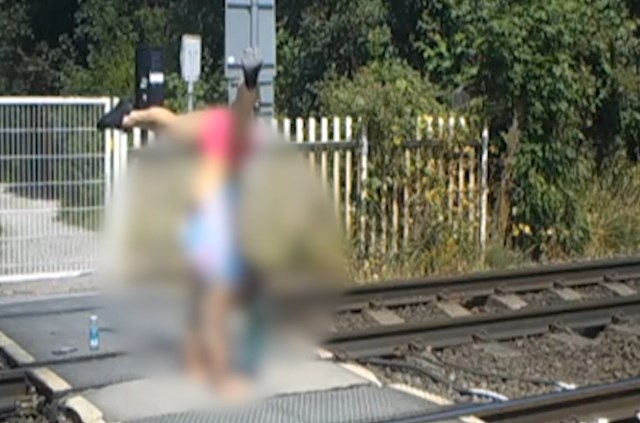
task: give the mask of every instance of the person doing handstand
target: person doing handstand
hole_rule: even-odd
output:
[[[237,197],[237,177],[239,169],[250,153],[253,145],[252,131],[255,120],[255,109],[259,99],[258,77],[262,64],[254,51],[248,51],[243,62],[244,81],[239,87],[237,97],[231,107],[217,106],[184,114],[177,114],[162,106],[135,110],[131,102],[121,102],[99,122],[98,129],[116,128],[121,129],[141,128],[151,130],[165,138],[181,141],[195,145],[199,151],[191,200],[193,207],[186,220],[183,242],[184,253],[199,282],[199,291],[195,325],[187,343],[187,363],[192,374],[200,379],[205,378],[226,393],[235,394],[246,385],[245,378],[235,371],[228,324],[230,315],[248,281],[245,261],[239,245],[236,217]]]

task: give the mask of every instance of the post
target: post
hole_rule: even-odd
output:
[[[199,79],[201,71],[201,36],[186,34],[182,36],[182,40],[180,56],[182,78],[187,84],[187,93],[188,111],[192,111],[194,106],[194,85]]]
[[[345,205],[345,228],[346,232],[349,237],[353,234],[351,233],[352,221],[352,153],[350,145],[346,152],[345,163],[345,197],[344,201]],[[352,142],[352,118],[348,115],[345,120],[345,142],[350,143]]]
[[[105,210],[109,210],[111,205],[112,191],[112,161],[113,139],[113,130],[107,130],[104,134],[104,185],[104,202]],[[111,110],[113,99],[112,99],[105,102],[104,110],[105,114]]]
[[[364,254],[366,250],[366,229],[367,205],[368,161],[368,140],[366,128],[363,125],[361,139],[360,159],[361,171],[361,178],[360,182],[361,186],[360,197],[360,229],[361,233],[360,236],[361,250]]]
[[[481,172],[480,191],[481,195],[480,202],[480,232],[479,236],[480,240],[480,248],[483,256],[486,249],[487,237],[487,220],[488,198],[488,161],[489,139],[489,129],[485,126],[482,132],[481,151]]]
[[[165,63],[164,48],[156,46],[138,45],[136,49],[136,60],[135,75],[136,81],[135,104],[136,108],[142,109],[152,106],[161,106],[164,104],[165,90]],[[143,131],[141,137],[141,142],[145,144],[149,141],[147,131]]]
[[[251,34],[250,47],[257,49],[259,48],[258,39],[258,27],[259,23],[258,14],[258,0],[251,0],[251,28],[250,30]]]
[[[190,81],[187,85],[187,97],[188,103],[187,107],[189,112],[193,111],[194,104],[193,106],[194,100],[194,83]]]
[[[121,175],[121,161],[122,155],[120,151],[122,143],[121,142],[122,135],[122,131],[118,130],[115,130],[110,132],[114,133],[113,134],[112,145],[112,158],[113,164],[112,183],[111,190],[113,196],[117,196]]]
[[[334,207],[336,218],[340,219],[340,201],[341,195],[340,172],[341,168],[340,163],[340,152],[336,149],[333,156],[333,191]],[[339,143],[341,140],[341,120],[337,117],[333,117],[333,139],[334,143]]]
[[[120,161],[120,178],[121,182],[126,176],[128,171],[128,160],[129,140],[128,133],[123,130],[121,140],[121,145],[119,153],[120,155],[119,161]]]

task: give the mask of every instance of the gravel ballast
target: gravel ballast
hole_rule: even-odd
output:
[[[425,355],[426,360],[408,360],[430,369],[451,382],[447,385],[441,382],[435,382],[427,376],[411,371],[379,366],[371,366],[384,381],[404,383],[448,397],[457,402],[467,402],[473,399],[455,392],[454,387],[487,389],[512,398],[552,392],[559,389],[560,383],[584,386],[619,380],[640,375],[640,326],[610,326],[591,339],[568,333],[562,333],[518,339],[500,343],[481,343],[435,351]],[[538,379],[550,382],[545,384],[517,379]],[[479,373],[500,375],[505,378],[485,376]]]
[[[425,304],[421,304],[401,307],[393,308],[392,311],[406,321],[410,323],[430,321],[433,320],[447,318],[447,314],[440,309],[433,303],[427,303]]]

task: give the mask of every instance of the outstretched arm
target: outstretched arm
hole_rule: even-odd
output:
[[[176,114],[166,108],[160,107],[152,107],[147,109],[134,110],[124,117],[121,125],[125,128],[132,128],[136,127],[166,134],[168,137],[187,142],[198,142],[200,136],[203,132],[208,110],[200,110],[183,114]],[[257,86],[249,88],[244,84],[240,84],[233,105],[234,112],[236,117],[236,133],[240,138],[245,135],[254,117],[254,110],[259,97]]]
[[[166,134],[168,137],[187,142],[198,142],[199,138],[203,131],[208,110],[200,110],[183,114],[176,114],[166,108],[160,107],[152,107],[147,109],[134,110],[125,116],[122,122],[123,128],[132,128],[136,127]],[[243,83],[239,87],[233,103],[233,107],[236,118],[236,134],[242,138],[246,133],[254,116],[254,112],[259,96],[257,86],[249,87]]]
[[[132,128],[137,127],[150,130],[168,135],[168,137],[187,142],[197,142],[202,130],[206,115],[207,110],[202,110],[181,114],[176,114],[168,109],[161,107],[151,107],[151,108],[139,110],[134,110],[124,117],[122,124],[123,128]]]
[[[198,111],[177,115],[167,109],[159,107],[153,107],[145,110],[133,110],[125,116],[122,123],[125,128],[139,127],[156,131],[168,132],[170,137],[193,142],[197,140],[203,129],[203,122],[206,118],[206,111]],[[236,135],[243,138],[246,134],[251,122],[255,116],[255,112],[259,99],[259,74],[263,63],[255,49],[247,49],[243,58],[243,81],[239,86],[233,104],[236,124],[235,131]]]

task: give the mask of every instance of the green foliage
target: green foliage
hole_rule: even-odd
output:
[[[377,147],[390,147],[414,136],[417,116],[443,112],[452,92],[462,87],[472,98],[471,106],[462,112],[490,124],[495,151],[491,182],[505,191],[502,197],[490,199],[503,206],[507,230],[497,244],[517,247],[536,258],[592,251],[594,240],[601,239],[603,221],[594,218],[593,205],[585,204],[585,180],[606,181],[622,154],[636,163],[640,158],[640,53],[639,2],[631,0],[497,0],[485,3],[475,0],[280,0],[277,5],[278,76],[276,82],[276,102],[278,113],[294,117],[319,113],[362,117],[372,147],[371,172],[386,170],[382,177],[372,177],[372,204],[394,178],[405,184],[433,176],[426,173],[409,176],[404,173],[401,157]],[[3,94],[63,94],[132,96],[134,47],[142,41],[167,47],[167,105],[176,110],[186,109],[186,87],[179,77],[178,53],[181,34],[196,33],[203,35],[203,79],[196,87],[197,105],[223,101],[226,95],[222,70],[224,43],[224,3],[205,0],[77,0],[59,0],[54,6],[48,0],[0,0],[0,89]],[[502,137],[516,117],[520,134],[517,155],[508,158],[508,144]],[[600,190],[611,189],[610,182],[602,182]],[[441,182],[429,179],[437,188]]]
[[[34,6],[24,0],[0,0],[0,27],[2,31],[0,38],[0,92],[6,95],[23,95],[27,93],[46,93],[50,90],[59,90],[60,78],[60,69],[64,60],[64,56],[61,50],[50,49],[46,42],[37,39],[34,34],[35,28],[32,27],[29,12]]]
[[[374,62],[358,71],[352,78],[345,76],[330,80],[322,87],[321,100],[325,114],[350,115],[362,118],[372,143],[395,143],[415,137],[417,117],[428,111],[437,114],[444,109],[436,100],[437,88],[427,80],[401,60],[391,59],[379,62]]]
[[[508,248],[505,248],[504,245],[495,243],[488,246],[485,256],[485,268],[498,270],[507,269],[518,267],[522,267],[527,264],[526,258],[522,252]]]
[[[475,257],[475,246],[462,232],[469,234],[468,227],[460,228],[442,217],[447,215],[446,178],[432,171],[426,160],[438,160],[445,168],[451,164],[449,160],[439,156],[439,152],[427,146],[414,150],[411,165],[407,166],[404,143],[415,140],[418,127],[418,118],[427,111],[438,116],[447,109],[437,101],[438,90],[433,84],[401,60],[387,59],[374,62],[360,69],[352,78],[343,77],[328,81],[323,87],[321,99],[326,114],[346,115],[352,113],[361,119],[359,129],[366,131],[369,144],[366,222],[368,231],[373,230],[381,237],[394,238],[388,228],[394,205],[413,210],[409,238],[396,251],[371,243],[358,266],[364,272],[356,272],[360,278],[377,278],[393,274],[413,275],[446,271],[458,272],[468,270]]]
[[[220,71],[215,76],[196,83],[194,87],[194,108],[200,108],[204,107],[208,104],[217,103],[225,103],[227,94],[225,81]],[[167,76],[165,88],[165,93],[167,100],[165,105],[172,110],[185,112],[188,106],[187,91],[187,86],[179,73],[172,73]]]
[[[156,7],[150,2],[141,2],[89,0],[83,0],[80,4],[76,17],[76,25],[73,36],[73,42],[79,46],[86,46],[86,57],[78,58],[67,73],[69,77],[65,84],[68,92],[98,95],[107,93],[118,96],[130,96],[133,92],[133,80],[135,48],[139,42],[156,43],[167,43],[163,35],[167,22],[167,14],[164,8]]]
[[[280,23],[278,33],[278,55],[277,102],[281,111],[291,115],[307,115],[318,111],[320,105],[321,85],[326,79],[334,77],[353,76],[359,68],[372,60],[380,59],[390,53],[389,43],[390,35],[386,22],[387,13],[382,0],[330,0],[316,1],[283,0],[278,2],[278,19]]]
[[[207,103],[224,100],[220,87],[222,80],[220,63],[223,49],[223,3],[192,0],[176,0],[161,2],[149,0],[138,2],[123,0],[112,1],[94,0],[82,0],[76,15],[76,24],[73,31],[74,61],[66,70],[65,91],[74,94],[110,95],[131,97],[133,93],[133,80],[135,48],[140,43],[165,47],[168,79],[167,94],[170,105],[174,105],[181,109],[186,99],[177,95],[186,94],[186,87],[180,87],[178,79],[180,38],[183,33],[197,33],[203,37],[203,70],[197,93],[199,101]]]
[[[448,91],[462,85],[483,103],[481,114],[490,123],[494,136],[505,130],[516,112],[522,131],[522,144],[513,169],[513,185],[509,196],[515,212],[511,217],[514,225],[528,225],[532,235],[518,235],[516,242],[527,251],[532,246],[537,256],[550,247],[567,252],[581,252],[589,238],[589,228],[578,202],[578,187],[592,158],[602,165],[622,147],[636,145],[638,122],[635,109],[638,75],[629,68],[637,55],[636,24],[622,3],[614,0],[599,0],[595,2],[558,0],[523,2],[505,0],[481,4],[468,0],[437,0],[424,3],[420,9],[422,13],[414,26],[412,53],[421,52],[420,62],[433,81]],[[503,152],[507,145],[496,139]]]

